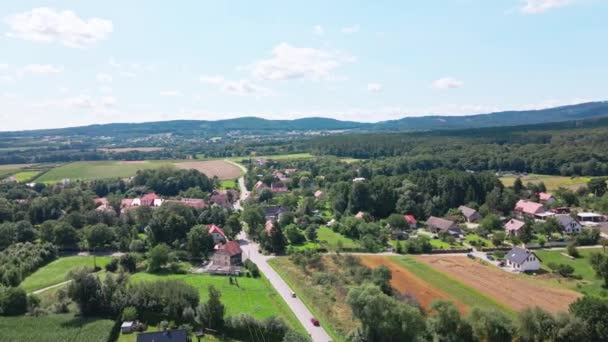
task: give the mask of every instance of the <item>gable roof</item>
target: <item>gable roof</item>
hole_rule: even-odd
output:
[[[281,206],[267,206],[263,208],[265,217],[272,216],[276,216],[280,215],[280,214],[288,211],[288,208]]]
[[[319,197],[324,195],[323,191],[319,190],[317,190],[314,194],[315,197]]]
[[[254,185],[254,189],[256,189],[256,190],[268,188],[268,187],[264,182],[260,181],[259,181]]]
[[[540,201],[548,201],[552,199],[554,197],[551,194],[543,192],[541,192],[540,191],[539,196]]]
[[[354,216],[357,218],[363,218],[365,217],[365,213],[361,211],[360,211]]]
[[[545,208],[543,204],[538,203],[526,200],[519,200],[516,205],[514,210],[523,212],[529,214],[537,214],[541,213],[545,211]]]
[[[412,215],[404,215],[405,220],[410,224],[416,224],[417,222],[414,216]]]
[[[458,209],[464,216],[468,218],[473,216],[477,214],[478,216],[478,213],[475,209],[462,205],[458,207]]]
[[[157,194],[153,193],[147,193],[141,197],[142,200],[155,201],[153,200],[158,199],[160,198]]]
[[[505,258],[510,261],[517,264],[522,264],[530,255],[534,255],[538,260],[538,258],[532,251],[518,247],[513,247],[505,256]]]
[[[505,230],[510,231],[519,231],[525,224],[525,222],[515,219],[510,219],[505,225]]]
[[[209,231],[208,229],[209,234],[211,234],[215,233],[219,234],[225,238],[226,238],[226,236],[223,230],[219,227],[214,224],[213,224],[209,226]]]
[[[431,216],[426,222],[427,225],[430,226],[443,230],[447,231],[448,230],[453,230],[459,227],[454,222],[446,219],[433,216]]]
[[[227,254],[231,256],[234,256],[242,253],[242,251],[238,242],[233,240],[221,245],[218,249],[218,251],[223,251]]]
[[[186,330],[182,329],[174,329],[172,330],[168,330],[164,331],[154,332],[139,333],[137,336],[137,342],[187,342],[187,334]]]
[[[561,227],[565,228],[566,227],[572,223],[574,221],[578,223],[578,221],[577,221],[568,214],[557,214],[555,215],[554,216],[556,220],[557,220]]]

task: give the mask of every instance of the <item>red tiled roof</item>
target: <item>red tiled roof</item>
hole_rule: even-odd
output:
[[[404,215],[405,220],[410,224],[416,224],[417,222],[414,216],[412,215]]]
[[[148,200],[152,201],[160,198],[157,194],[153,193],[148,193],[141,197],[142,200]]]
[[[230,256],[234,256],[242,253],[242,251],[238,242],[233,240],[226,243],[220,246],[218,250],[223,250],[227,252]]]
[[[355,217],[360,218],[364,218],[365,214],[364,212],[360,211],[355,215]]]
[[[520,211],[529,214],[538,214],[544,212],[545,210],[544,206],[542,204],[525,200],[519,200],[516,205],[515,208],[516,211]]]
[[[526,223],[515,219],[510,219],[505,225],[505,230],[510,231],[519,231],[525,224]]]
[[[539,194],[539,199],[542,201],[548,201],[552,199],[554,197],[551,194],[543,192],[542,192],[540,193]]]
[[[223,230],[219,227],[214,224],[213,224],[209,226],[209,234],[216,233],[220,234],[225,237],[225,234]]]

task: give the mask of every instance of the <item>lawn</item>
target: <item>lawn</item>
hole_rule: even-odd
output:
[[[355,241],[338,233],[334,232],[331,228],[324,226],[318,228],[317,233],[317,241],[324,242],[328,245],[329,249],[336,249],[336,248],[340,240],[343,248],[353,249],[360,248],[359,244]]]
[[[21,171],[13,175],[15,178],[17,182],[25,182],[35,178],[42,171],[35,170],[33,171]]]
[[[264,319],[273,316],[282,317],[291,327],[300,332],[305,331],[291,310],[270,284],[265,278],[252,278],[242,277],[238,278],[239,286],[229,284],[229,277],[193,274],[181,275],[176,274],[164,275],[157,275],[146,273],[136,273],[131,278],[131,282],[152,281],[174,279],[180,280],[198,289],[201,301],[205,301],[208,296],[208,286],[212,285],[222,292],[222,301],[226,307],[226,315],[229,316],[244,313],[249,314],[258,319]]]
[[[483,309],[495,309],[500,310],[508,314],[513,314],[512,310],[502,305],[491,298],[472,288],[440,272],[425,264],[410,257],[389,257],[393,260],[425,281],[442,290],[452,297],[457,298],[463,303],[470,307],[477,307]]]
[[[45,316],[35,317],[30,316],[2,317],[0,320],[0,340],[7,342],[32,341],[70,341],[105,342],[109,340],[110,334],[115,322],[108,319],[98,319],[94,318],[86,319],[75,317],[74,314],[50,314]]]
[[[18,172],[22,169],[26,167],[31,166],[31,164],[9,164],[5,165],[0,165],[0,180],[4,178],[14,174]]]
[[[608,290],[602,287],[603,281],[595,277],[595,273],[589,262],[589,255],[593,252],[603,252],[602,248],[594,249],[579,249],[580,257],[573,260],[561,254],[567,252],[564,250],[539,250],[534,252],[542,261],[541,265],[543,269],[550,271],[547,265],[552,262],[558,264],[566,264],[572,266],[575,270],[574,274],[581,276],[581,280],[574,279],[570,280],[562,278],[552,278],[548,280],[552,284],[567,288],[585,294],[606,297],[608,297]]]
[[[223,189],[237,189],[237,184],[235,180],[225,180],[221,182],[220,188]]]
[[[536,183],[543,182],[548,190],[550,191],[558,189],[560,187],[568,188],[574,190],[578,189],[580,186],[584,185],[590,181],[591,177],[573,177],[559,176],[547,175],[529,174],[526,176],[520,178],[525,186],[528,182]],[[512,186],[517,176],[506,176],[500,178],[501,182],[506,186]]]
[[[463,247],[462,245],[456,242],[452,244],[449,243],[441,240],[442,239],[437,239],[431,238],[430,241],[431,246],[435,249],[459,249]]]
[[[479,247],[495,247],[491,240],[482,237],[476,234],[468,234],[464,237],[464,241],[465,241],[472,245],[471,242],[476,241],[480,241],[484,244]]]
[[[60,258],[39,269],[25,279],[20,285],[28,293],[66,281],[66,277],[71,270],[81,267],[93,267],[93,256],[70,256]],[[99,256],[95,258],[98,266],[103,267],[110,262],[111,257],[103,257]]]

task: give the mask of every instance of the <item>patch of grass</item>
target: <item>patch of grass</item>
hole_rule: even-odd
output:
[[[17,182],[25,182],[29,180],[34,179],[39,173],[40,175],[40,171],[22,171],[13,175],[15,178]]]
[[[37,179],[36,182],[47,183],[53,183],[58,182],[64,179],[79,180],[91,180],[109,178],[124,178],[134,176],[138,170],[158,168],[162,166],[171,165],[171,161],[157,161],[126,162],[120,161],[88,161],[68,163],[53,169],[49,171]]]
[[[236,157],[226,158],[229,160],[235,162],[239,162],[242,160],[246,160],[250,158],[253,160],[260,158],[267,159],[279,160],[296,159],[307,159],[316,157],[309,153],[298,153],[296,154],[285,154],[275,155],[253,156],[248,156]]]
[[[526,176],[520,178],[525,186],[528,182],[537,183],[543,182],[549,191],[555,190],[559,188],[559,187],[563,187],[575,190],[581,186],[585,185],[592,179],[589,177],[575,177],[557,176],[549,175],[529,174]],[[506,176],[500,178],[501,182],[506,186],[513,186],[516,176]]]
[[[66,281],[66,277],[71,270],[81,267],[88,267],[93,268],[93,256],[71,256],[60,258],[39,269],[25,279],[20,285],[28,293]],[[96,262],[99,267],[103,267],[110,262],[111,257],[103,256],[96,257]]]
[[[579,249],[580,258],[571,259],[561,254],[562,253],[567,254],[565,250],[538,250],[534,253],[542,260],[541,267],[545,270],[551,272],[547,265],[552,262],[556,264],[565,264],[574,267],[574,274],[582,277],[582,280],[559,278],[554,278],[547,281],[555,285],[573,290],[584,294],[604,297],[608,297],[608,290],[602,287],[603,281],[595,276],[595,272],[589,262],[589,255],[593,252],[603,252],[603,248],[596,248],[592,249]]]
[[[515,314],[511,309],[499,303],[478,291],[436,270],[429,266],[410,257],[390,257],[390,258],[422,279],[452,296],[459,299],[463,303],[471,308],[476,307],[483,309],[497,309],[511,315]]]
[[[360,246],[357,242],[351,239],[333,231],[331,228],[324,226],[318,228],[317,233],[317,240],[320,242],[325,242],[331,249],[335,249],[340,241],[342,242],[343,248],[359,248]]]
[[[158,275],[146,273],[136,273],[131,278],[131,282],[152,281],[178,279],[198,289],[201,301],[206,301],[208,297],[208,286],[212,285],[222,292],[222,301],[226,307],[226,315],[229,316],[244,313],[249,314],[258,319],[264,319],[273,316],[277,316],[282,318],[294,329],[300,332],[305,331],[291,310],[279,295],[273,288],[266,278],[256,278],[238,277],[239,286],[231,285],[228,277],[194,274],[180,275],[174,274],[162,275]]]
[[[470,242],[476,241],[480,241],[484,243],[483,246],[479,246],[482,247],[495,247],[491,240],[484,238],[476,234],[468,234],[464,237],[464,241],[468,242],[469,244],[474,245]]]
[[[430,243],[433,249],[447,249],[462,248],[462,245],[456,242],[455,242],[451,244],[440,239],[438,239],[430,238]]]
[[[0,340],[7,342],[32,341],[72,341],[103,342],[108,341],[112,329],[114,325],[114,321],[108,319],[88,318],[83,318],[77,317],[73,314],[52,314],[47,316],[35,317],[30,316],[2,317],[0,320]]]
[[[237,188],[237,184],[235,180],[225,180],[221,182],[220,187],[222,189],[235,189]]]

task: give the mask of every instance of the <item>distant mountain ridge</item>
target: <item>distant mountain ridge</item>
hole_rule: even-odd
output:
[[[246,117],[213,121],[203,120],[179,120],[158,122],[101,124],[77,127],[11,132],[0,132],[0,137],[7,137],[25,135],[38,136],[67,135],[110,136],[116,135],[135,136],[141,135],[171,133],[179,135],[221,135],[229,132],[240,131],[244,134],[272,134],[280,132],[297,131],[329,131],[340,130],[363,131],[419,131],[426,130],[474,128],[528,125],[578,120],[599,117],[608,117],[608,101],[585,103],[538,110],[514,111],[507,111],[484,114],[457,116],[436,116],[405,117],[401,119],[370,123],[344,121],[328,118],[314,117],[291,120],[272,120],[255,117]]]

